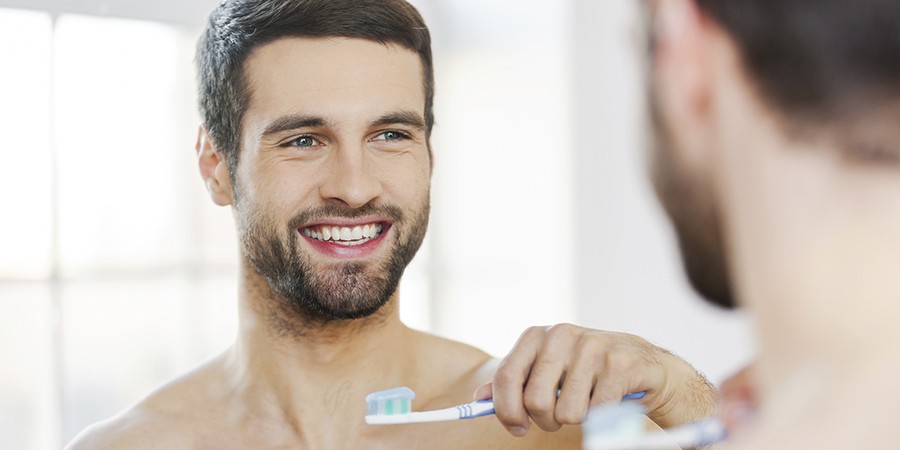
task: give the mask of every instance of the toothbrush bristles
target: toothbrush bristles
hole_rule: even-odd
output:
[[[388,415],[409,414],[412,409],[411,404],[415,394],[412,390],[406,387],[398,387],[390,389],[374,392],[370,394],[366,397],[366,414],[370,416],[375,415],[383,416]]]

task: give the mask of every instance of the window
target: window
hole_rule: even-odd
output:
[[[211,205],[193,168],[191,146],[197,122],[193,98],[192,53],[196,35],[178,27],[151,22],[72,15],[52,16],[39,12],[0,10],[0,57],[11,62],[0,74],[0,123],[6,123],[0,179],[6,205],[0,240],[0,346],[5,367],[0,376],[0,448],[34,449],[59,448],[88,424],[116,413],[160,383],[226,347],[233,337],[236,321],[234,278],[235,244],[228,211]]]
[[[0,397],[0,449],[58,449],[91,423],[112,416],[159,385],[227,348],[237,331],[236,242],[230,210],[212,205],[197,172],[193,147],[198,120],[195,102],[193,64],[197,30],[155,22],[7,9],[0,9],[0,60],[13,62],[0,71],[0,121],[4,125],[0,181],[4,202],[0,242]],[[408,270],[404,282],[404,321],[420,328],[429,328],[427,247]]]

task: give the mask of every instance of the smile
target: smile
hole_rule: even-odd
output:
[[[383,228],[382,222],[370,223],[372,224],[357,225],[352,227],[331,225],[320,225],[304,228],[301,232],[307,237],[322,242],[327,242],[347,246],[354,246],[361,245],[381,235]]]

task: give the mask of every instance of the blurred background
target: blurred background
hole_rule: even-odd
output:
[[[60,448],[85,426],[115,414],[163,382],[226,349],[236,334],[236,245],[230,211],[210,202],[196,170],[193,146],[198,118],[195,105],[193,63],[194,46],[206,16],[219,0],[0,0],[0,202],[0,449],[39,450]],[[656,202],[645,172],[645,131],[642,89],[643,46],[636,1],[622,0],[416,0],[433,34],[437,85],[432,220],[425,246],[407,271],[401,290],[401,317],[413,327],[476,345],[499,357],[505,355],[525,327],[563,322],[638,334],[686,358],[716,383],[752,358],[754,347],[746,317],[703,305],[685,284],[669,226]]]

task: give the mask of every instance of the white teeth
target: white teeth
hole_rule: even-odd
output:
[[[318,229],[312,228],[303,228],[303,234],[308,237],[322,241],[328,241],[348,245],[358,245],[378,236],[382,232],[383,226],[379,223],[373,223],[360,226],[348,227],[322,226]]]

